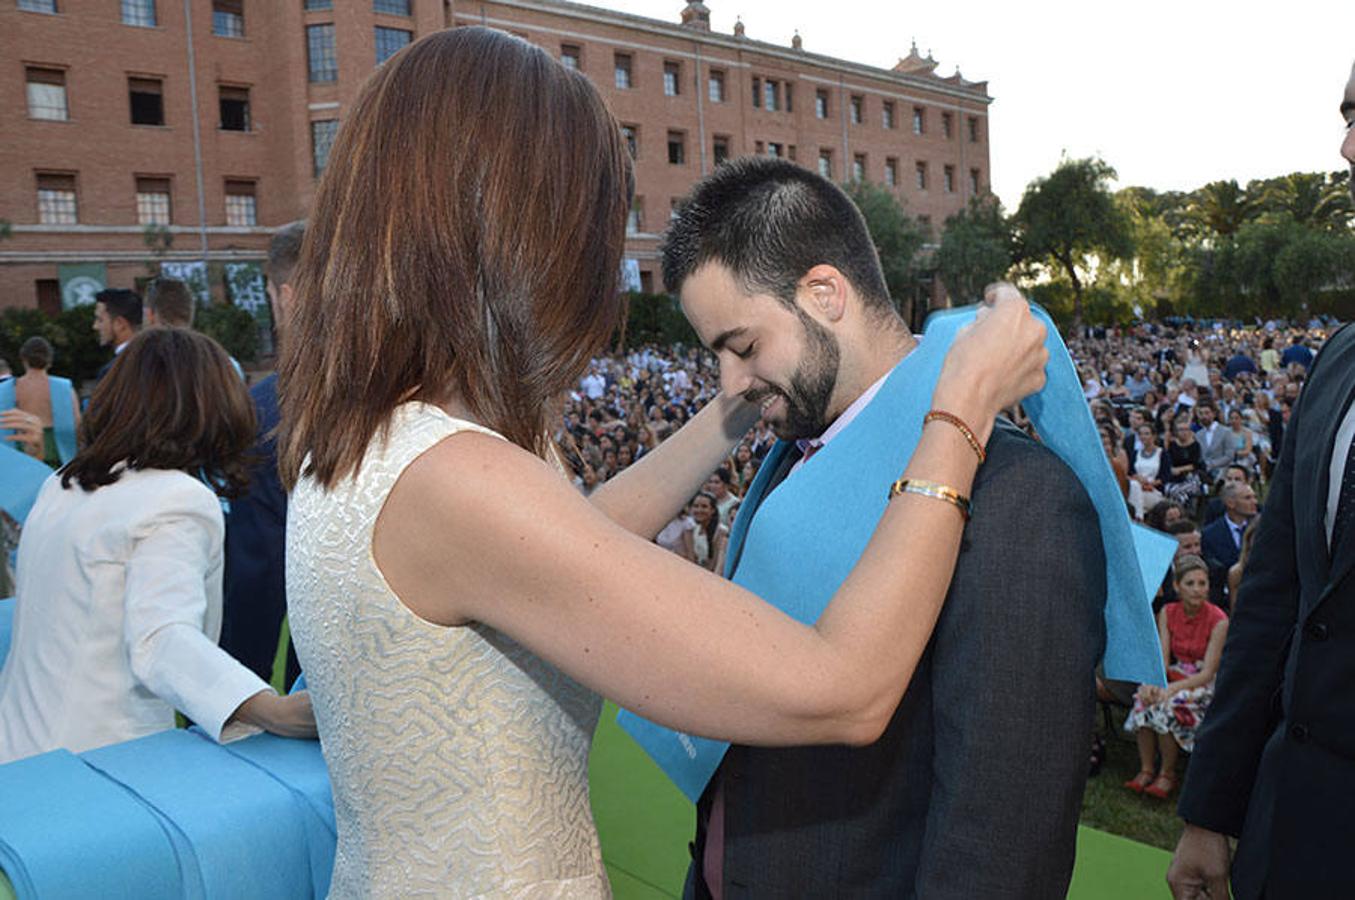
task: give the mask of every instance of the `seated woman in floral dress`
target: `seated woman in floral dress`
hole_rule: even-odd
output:
[[[1175,563],[1174,578],[1178,601],[1166,604],[1158,614],[1158,627],[1168,678],[1168,686],[1140,685],[1124,730],[1137,732],[1141,771],[1124,785],[1131,790],[1164,799],[1176,786],[1176,765],[1180,748],[1191,753],[1197,730],[1213,697],[1214,683],[1227,633],[1228,618],[1221,608],[1209,602],[1209,580],[1207,564],[1200,557],[1187,554]],[[1161,767],[1154,778],[1155,755],[1161,750]]]

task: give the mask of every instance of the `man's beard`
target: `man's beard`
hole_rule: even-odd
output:
[[[805,337],[805,349],[787,386],[773,385],[745,393],[744,398],[757,404],[771,396],[779,396],[785,400],[786,413],[783,421],[770,423],[774,433],[782,440],[812,439],[823,433],[829,425],[827,417],[839,370],[840,354],[838,342],[830,332],[803,312],[797,309]]]

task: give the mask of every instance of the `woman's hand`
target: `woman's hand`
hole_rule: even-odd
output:
[[[9,441],[26,445],[26,450],[30,455],[41,456],[44,441],[42,421],[38,416],[17,408],[11,408],[0,413],[0,429],[12,430],[12,434],[5,435],[3,439]]]
[[[985,291],[985,306],[980,309],[974,322],[961,329],[947,355],[933,397],[934,406],[959,416],[974,429],[979,440],[985,444],[995,417],[1001,410],[1044,388],[1048,351],[1043,347],[1047,334],[1044,324],[1034,317],[1027,302],[1011,284],[999,283]]]
[[[317,728],[308,692],[303,690],[286,696],[279,696],[270,690],[260,692],[247,699],[236,711],[232,718],[261,728],[284,737],[313,739],[317,737]]]

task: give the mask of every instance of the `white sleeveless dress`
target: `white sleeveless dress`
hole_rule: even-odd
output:
[[[587,757],[600,709],[600,698],[505,636],[485,626],[441,627],[419,618],[400,602],[378,569],[371,551],[374,523],[397,478],[410,463],[445,437],[466,429],[495,434],[423,403],[406,403],[395,411],[388,441],[373,440],[357,475],[328,491],[303,478],[290,498],[287,533],[287,587],[290,627],[311,694],[334,797],[339,840],[330,896],[579,898],[611,896],[589,803]]]

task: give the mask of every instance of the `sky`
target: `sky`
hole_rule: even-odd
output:
[[[1348,167],[1338,152],[1344,126],[1338,109],[1355,57],[1355,0],[1286,0],[1280,3],[1237,3],[1218,0],[1140,0],[1136,3],[1053,0],[906,3],[890,0],[706,0],[714,31],[730,34],[738,15],[749,38],[787,46],[798,28],[806,50],[886,68],[908,53],[914,39],[924,57],[930,49],[942,77],[959,69],[966,80],[989,81],[992,187],[1009,210],[1015,210],[1029,181],[1053,171],[1064,153],[1073,158],[1098,155],[1118,171],[1117,187],[1139,185],[1161,190],[1191,190],[1213,180],[1267,178],[1295,171],[1337,171]],[[685,0],[585,0],[593,5],[676,22]]]

